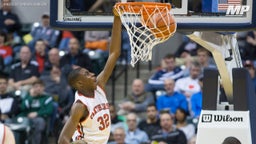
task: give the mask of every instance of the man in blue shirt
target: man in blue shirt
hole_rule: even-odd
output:
[[[172,79],[167,79],[164,81],[164,85],[166,92],[166,94],[159,96],[157,100],[157,107],[158,111],[164,110],[165,109],[169,109],[171,114],[175,114],[176,113],[176,109],[180,107],[187,111],[188,111],[188,106],[187,101],[185,96],[180,93],[174,91],[175,81]]]
[[[182,77],[183,77],[184,73],[182,69],[180,67],[176,66],[175,59],[175,55],[171,54],[167,54],[163,59],[166,66],[166,67],[159,70],[154,74],[152,75],[148,81],[148,85],[146,86],[146,90],[149,91],[154,92],[158,90],[164,90],[164,80],[168,78],[170,78],[176,81],[178,79]]]
[[[202,95],[203,81],[203,77],[200,77],[198,82],[201,88],[201,91],[192,95],[191,98],[191,116],[195,118],[199,118],[202,108]]]
[[[149,141],[149,139],[146,133],[146,132],[143,131],[137,128],[137,115],[134,113],[129,113],[126,118],[127,123],[128,127],[128,131],[126,133],[125,142],[131,144],[135,144],[148,143]]]

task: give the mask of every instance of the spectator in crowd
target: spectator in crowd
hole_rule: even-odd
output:
[[[191,111],[190,116],[194,118],[199,118],[202,108],[202,99],[203,93],[202,95],[203,85],[203,77],[200,77],[198,82],[200,86],[201,90],[200,91],[196,93],[191,96]]]
[[[119,104],[120,109],[126,113],[129,112],[134,112],[140,115],[140,119],[142,116],[143,118],[146,111],[147,105],[151,103],[154,103],[154,98],[150,93],[146,92],[144,88],[144,84],[142,80],[140,79],[134,79],[132,85],[132,92],[123,103]]]
[[[17,15],[11,12],[11,8],[12,4],[11,5],[11,0],[1,0],[0,18],[0,28],[1,28],[7,32],[8,33],[19,32],[21,28],[21,24],[19,19]]]
[[[106,12],[112,12],[112,9],[116,2],[115,0],[96,0],[94,4],[92,5],[88,11],[91,12],[101,11]]]
[[[115,128],[113,133],[114,141],[112,142],[107,143],[110,144],[129,144],[125,142],[125,138],[126,134],[125,133],[125,129],[122,127],[118,127],[116,128]]]
[[[243,52],[243,58],[246,60],[256,60],[256,48],[255,50],[256,46],[256,31],[249,31],[247,34],[246,39],[246,43],[244,49],[242,50]]]
[[[42,73],[44,69],[45,63],[47,60],[46,49],[47,51],[45,43],[42,39],[38,39],[35,44],[35,51],[34,58],[33,58],[36,62],[37,60],[38,65],[38,69],[39,73]]]
[[[171,54],[167,54],[164,58],[164,61],[166,65],[166,67],[157,71],[156,73],[152,75],[148,81],[148,85],[146,86],[146,90],[148,91],[155,92],[159,90],[164,90],[164,80],[168,78],[171,78],[175,80],[175,81],[183,76],[183,72],[181,68],[177,66],[176,67],[175,60],[175,56]]]
[[[115,128],[120,127],[124,127],[125,129],[125,125],[124,121],[125,119],[122,115],[118,115],[116,109],[115,105],[113,104],[109,104],[109,107],[111,119],[111,132],[113,132]]]
[[[188,106],[187,101],[185,96],[180,93],[174,91],[175,83],[176,82],[172,79],[166,79],[164,82],[165,86],[166,94],[159,96],[157,100],[157,107],[158,111],[165,110],[169,110],[172,115],[174,115],[176,112],[177,108],[181,107],[182,108],[188,111]]]
[[[181,93],[186,96],[187,100],[189,100],[192,94],[196,93],[200,91],[200,87],[198,83],[198,79],[201,73],[201,68],[200,64],[196,61],[193,61],[190,68],[190,75],[187,77],[182,78],[178,80],[177,80],[175,85],[174,90]]]
[[[188,142],[190,142],[195,135],[195,129],[196,129],[194,125],[193,124],[189,124],[187,121],[187,117],[189,114],[188,112],[181,108],[178,108],[175,115],[176,124],[176,128],[184,132],[184,133],[186,137]]]
[[[256,92],[256,78],[255,71],[255,67],[253,63],[253,61],[247,60],[244,62],[244,66],[248,71],[253,82],[255,90],[255,94]]]
[[[42,75],[49,75],[50,73],[50,71],[53,66],[60,67],[60,57],[58,48],[53,48],[49,50],[48,54],[48,58],[44,65],[44,69]]]
[[[160,113],[160,121],[161,129],[158,130],[152,137],[152,142],[155,142],[163,144],[187,144],[187,140],[185,134],[180,130],[174,127],[172,117],[169,112],[164,112]]]
[[[22,100],[21,111],[20,116],[28,117],[29,118],[31,122],[32,132],[32,144],[37,144],[42,141],[42,134],[46,129],[46,124],[47,126],[46,119],[49,118],[51,116],[53,109],[52,101],[52,97],[44,93],[44,85],[43,81],[39,80],[38,80],[33,83],[33,87],[30,90],[28,95]]]
[[[2,57],[0,57],[0,74],[5,74],[5,70],[4,72],[5,68],[4,61]]]
[[[208,50],[202,47],[201,47],[197,49],[197,59],[201,67],[202,70],[202,74],[203,73],[204,68],[216,68],[216,65],[215,65],[213,60],[210,56],[210,54]]]
[[[8,78],[5,76],[0,75],[0,116],[1,114],[0,120],[3,121],[4,121],[13,117],[17,115],[19,111],[19,100],[17,98],[16,99],[12,93],[7,92],[7,86]]]
[[[41,18],[41,25],[36,27],[31,30],[30,35],[31,35],[33,39],[28,43],[29,48],[30,46],[31,52],[34,52],[35,48],[34,47],[37,40],[42,39],[45,43],[45,45],[49,48],[55,47],[57,44],[57,40],[59,36],[59,31],[57,30],[52,29],[49,24],[50,24],[50,18],[48,14],[43,14]]]
[[[63,121],[65,117],[69,115],[69,112],[74,100],[73,93],[73,92],[69,85],[68,84],[66,77],[63,75],[59,67],[55,66],[53,66],[50,72],[50,75],[43,75],[39,78],[44,82],[45,86],[45,92],[53,97],[53,104],[54,108],[53,110],[53,114],[51,118],[51,122],[50,131],[53,132],[53,129],[56,127],[53,125],[57,124],[62,125],[62,121]],[[58,121],[55,119],[59,117]]]
[[[72,32],[70,31],[64,30],[62,31],[61,32],[61,38],[58,48],[60,49],[58,50],[64,51],[68,51],[68,44],[70,39],[73,38],[74,38],[74,36]]]
[[[84,68],[89,69],[87,70],[91,71],[91,61],[88,55],[87,54],[83,54],[80,50],[80,46],[79,41],[77,38],[71,38],[69,42],[69,52],[60,59],[60,66],[66,70],[64,70],[65,75],[69,75],[67,74],[73,69],[79,67],[77,66]]]
[[[104,52],[108,52],[107,49],[108,51],[108,46],[110,38],[109,35],[110,37],[110,32],[108,31],[85,31],[84,38],[85,43],[84,48],[85,46],[85,52],[88,52],[90,50],[95,50],[99,52],[100,53]],[[106,55],[105,56],[106,58]]]
[[[85,31],[84,41],[85,41],[84,45],[85,49],[82,51],[87,54],[89,54],[88,55],[93,62],[92,62],[94,70],[96,73],[97,74],[101,71],[105,64],[106,60],[108,56],[108,50],[110,37],[110,32],[108,31]]]
[[[11,47],[7,45],[6,44],[7,40],[7,36],[5,32],[1,31],[0,32],[0,58],[1,56],[4,60],[4,65],[7,66],[11,64],[13,59],[12,54],[13,56],[13,52],[12,47]]]
[[[198,44],[195,42],[191,40],[186,36],[185,35],[182,43],[179,47],[175,54],[176,57],[184,57],[184,54],[187,53],[192,56],[196,56],[197,54]]]
[[[10,77],[8,82],[9,84],[9,90],[17,90],[28,91],[32,84],[33,83],[37,80],[39,76],[38,67],[38,63],[35,61],[31,60],[31,54],[30,49],[26,46],[22,46],[21,50],[20,51],[20,62],[14,64],[11,68]]]
[[[109,141],[113,141],[114,140],[113,133],[115,129],[121,127],[126,128],[126,125],[124,121],[125,121],[125,117],[121,116],[123,115],[118,115],[116,109],[115,105],[113,104],[109,104],[109,108],[111,119],[111,125],[110,136]]]
[[[143,131],[137,128],[137,124],[138,120],[137,115],[134,113],[129,113],[126,117],[127,124],[128,128],[128,131],[126,133],[125,142],[131,144],[138,144],[145,143],[149,142],[149,139],[146,133],[146,132]]]
[[[140,129],[146,132],[149,138],[150,140],[152,136],[159,128],[160,130],[160,121],[158,117],[158,114],[157,109],[155,105],[156,104],[149,104],[147,107],[147,118],[142,120],[142,121],[139,122],[138,127]]]
[[[71,89],[70,86],[69,86],[66,78],[62,73],[59,67],[55,66],[53,66],[51,70],[50,75],[44,75],[39,78],[44,82],[45,86],[45,92],[51,95],[54,101],[58,103],[60,115],[63,116],[68,115],[68,113],[74,100],[73,94]]]

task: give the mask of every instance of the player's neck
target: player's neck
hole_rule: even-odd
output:
[[[79,93],[86,97],[94,97],[94,91],[90,91],[82,92],[79,91]]]

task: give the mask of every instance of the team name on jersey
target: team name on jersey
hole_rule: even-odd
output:
[[[90,117],[92,120],[94,116],[99,112],[103,110],[109,109],[109,104],[107,103],[103,103],[96,105],[93,109],[93,111],[90,116]]]

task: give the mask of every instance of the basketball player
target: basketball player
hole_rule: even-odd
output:
[[[69,75],[68,79],[70,86],[77,90],[75,97],[75,101],[71,109],[70,116],[63,129],[60,135],[58,142],[60,144],[69,144],[72,136],[74,144],[82,143],[93,144],[106,144],[108,140],[110,132],[111,121],[109,109],[109,105],[106,98],[104,87],[112,72],[115,66],[115,64],[120,54],[121,40],[121,22],[119,16],[114,16],[114,20],[112,32],[112,38],[109,51],[110,53],[107,62],[102,72],[96,78],[94,74],[83,68],[78,68],[72,71]]]
[[[10,127],[5,126],[4,124],[0,123],[0,144],[15,144],[15,140],[14,136],[12,132],[9,128]]]

